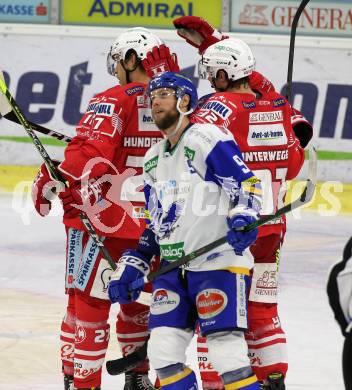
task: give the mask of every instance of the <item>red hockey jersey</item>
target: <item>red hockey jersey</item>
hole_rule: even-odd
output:
[[[286,188],[285,181],[292,179],[298,174],[304,161],[304,152],[295,135],[291,123],[292,109],[288,102],[278,93],[273,90],[262,94],[262,98],[257,98],[252,94],[241,94],[230,92],[221,92],[213,94],[198,107],[192,117],[192,122],[203,123],[211,123],[228,128],[233,134],[240,148],[244,160],[248,166],[262,182],[263,192],[263,215],[271,214],[283,205]],[[259,236],[275,233],[280,233],[285,227],[285,218],[279,218],[259,228]]]
[[[142,172],[143,157],[150,146],[162,139],[162,135],[153,122],[148,100],[145,94],[145,85],[140,83],[131,83],[125,86],[116,86],[94,96],[90,101],[87,109],[76,129],[77,134],[65,150],[65,159],[60,165],[60,170],[71,185],[85,179],[98,178],[104,182],[100,196],[100,211],[90,218],[98,233],[103,236],[111,236],[123,238],[138,239],[145,227],[144,220],[144,202]],[[78,218],[68,218],[64,216],[64,225],[84,230],[83,226]]]

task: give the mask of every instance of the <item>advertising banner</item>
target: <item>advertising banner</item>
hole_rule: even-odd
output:
[[[172,20],[178,17],[192,15],[202,16],[215,26],[220,27],[221,23],[221,0],[174,0],[162,1],[156,0],[140,1],[136,0],[126,1],[96,0],[61,0],[61,15],[60,19],[62,24],[112,25],[115,26],[139,26],[162,28],[173,28],[172,24]]]
[[[2,34],[0,38],[2,53],[12,53],[2,57],[2,65],[11,92],[29,120],[61,132],[72,135],[76,125],[85,111],[88,101],[93,95],[106,89],[117,83],[116,79],[106,72],[106,53],[115,38],[63,36],[37,36]],[[294,104],[314,125],[314,141],[318,149],[339,153],[352,151],[352,85],[350,80],[351,58],[351,50],[304,47],[296,47],[294,64],[293,87]],[[252,48],[257,60],[257,69],[269,78],[280,92],[285,84],[288,55],[288,47],[252,44]],[[209,82],[198,78],[196,64],[199,58],[196,50],[177,38],[173,40],[165,40],[174,52],[178,53],[180,65],[184,73],[193,78],[201,96],[212,91]],[[0,118],[0,138],[4,136],[25,136],[22,127]],[[12,54],[15,46],[17,54]]]
[[[27,23],[50,23],[50,0],[2,0],[0,3],[0,22]]]
[[[295,1],[268,0],[232,0],[231,7],[231,31],[275,34],[289,34],[293,19],[300,2]],[[331,36],[352,37],[352,3],[349,1],[340,1],[328,2],[322,1],[312,1],[307,5],[300,18],[298,25],[298,31],[300,35]]]

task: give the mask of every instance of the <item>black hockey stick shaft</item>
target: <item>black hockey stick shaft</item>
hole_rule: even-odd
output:
[[[35,131],[57,139],[58,140],[68,143],[71,142],[72,138],[66,135],[53,130],[52,130],[40,125],[27,120],[27,122],[31,129]],[[22,124],[14,111],[13,110],[8,113],[2,116],[4,118],[15,123]]]
[[[0,89],[7,99],[20,124],[21,124],[31,139],[32,139],[33,143],[44,161],[50,173],[54,179],[62,183],[66,186],[68,186],[68,184],[57,169],[57,168],[44,147],[40,140],[34,132],[30,124],[24,115],[8,89],[3,79],[0,77]],[[88,217],[83,213],[81,211],[80,217],[81,221],[106,260],[109,262],[110,267],[114,270],[116,269],[116,265],[108,250],[107,249],[96,232]]]
[[[292,23],[290,37],[289,57],[288,62],[287,78],[286,91],[286,97],[290,104],[292,104],[292,88],[293,68],[294,56],[295,44],[296,32],[298,24],[300,17],[306,6],[310,0],[302,0],[297,10]]]

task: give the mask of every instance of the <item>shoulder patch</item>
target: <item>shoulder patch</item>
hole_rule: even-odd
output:
[[[195,152],[194,150],[186,146],[184,148],[184,153],[186,158],[192,161],[194,160]]]
[[[274,107],[278,107],[286,105],[286,100],[283,98],[280,98],[273,100],[272,103]]]
[[[134,86],[136,87],[132,87],[125,90],[125,94],[129,95],[129,96],[142,92],[144,92],[144,87],[140,86]]]
[[[144,169],[147,174],[150,170],[151,170],[157,166],[158,160],[158,156],[155,156],[144,164]]]
[[[242,100],[242,104],[245,109],[251,109],[256,107],[256,102],[254,101],[249,102],[243,101]]]

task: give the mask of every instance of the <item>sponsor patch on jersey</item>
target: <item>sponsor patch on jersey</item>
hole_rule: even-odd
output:
[[[258,105],[263,106],[270,105],[270,101],[264,100],[259,100],[258,103]]]
[[[202,110],[207,110],[213,112],[219,116],[224,119],[226,119],[231,115],[232,111],[232,109],[225,104],[221,102],[217,101],[208,101],[210,102],[206,102],[202,107]]]
[[[250,291],[250,300],[255,302],[272,303],[276,303],[277,299],[277,263],[259,263],[255,264],[252,281],[252,287]]]
[[[157,166],[158,162],[158,156],[156,156],[151,159],[152,160],[147,161],[144,165],[144,169],[147,174],[150,170],[151,170]]]
[[[180,302],[180,296],[176,293],[172,291],[164,289],[158,289],[153,292],[152,302],[150,306],[150,310],[151,314],[156,315],[164,314],[169,312],[177,308]]]
[[[252,109],[256,107],[256,102],[254,101],[250,102],[242,101],[242,104],[245,109]]]
[[[283,145],[287,144],[287,138],[284,127],[282,123],[278,124],[266,125],[249,125],[249,128],[247,140],[249,146],[272,146]]]
[[[180,243],[168,244],[161,244],[160,246],[160,250],[161,258],[168,261],[172,261],[176,260],[180,258],[185,255],[184,248],[184,242],[178,242]]]
[[[138,108],[138,130],[141,131],[159,131],[152,117],[152,113],[150,108]]]
[[[106,259],[102,258],[100,260],[98,269],[96,273],[92,287],[90,292],[90,296],[101,299],[108,300],[107,290],[111,275],[112,275],[113,271],[110,265]]]
[[[207,319],[215,316],[219,314],[226,308],[228,301],[227,295],[224,291],[217,289],[206,289],[197,294],[196,301],[197,310],[200,318],[203,319]]]
[[[195,152],[195,151],[190,148],[186,146],[184,148],[184,153],[186,158],[192,161],[194,160]]]
[[[287,102],[286,101],[284,98],[279,98],[274,100],[273,99],[272,103],[274,107],[280,107],[286,105]]]
[[[145,217],[145,207],[134,206],[132,212],[132,218],[140,219],[144,219]]]
[[[140,86],[134,86],[136,87],[127,88],[129,89],[125,90],[125,93],[130,96],[141,92],[144,92],[144,87]]]
[[[95,104],[94,111],[95,115],[101,116],[105,116],[110,117],[113,115],[115,107],[115,104],[109,103],[100,103],[96,105]]]
[[[281,111],[272,111],[270,112],[251,112],[249,115],[249,123],[263,123],[282,122],[283,118],[283,112]]]

